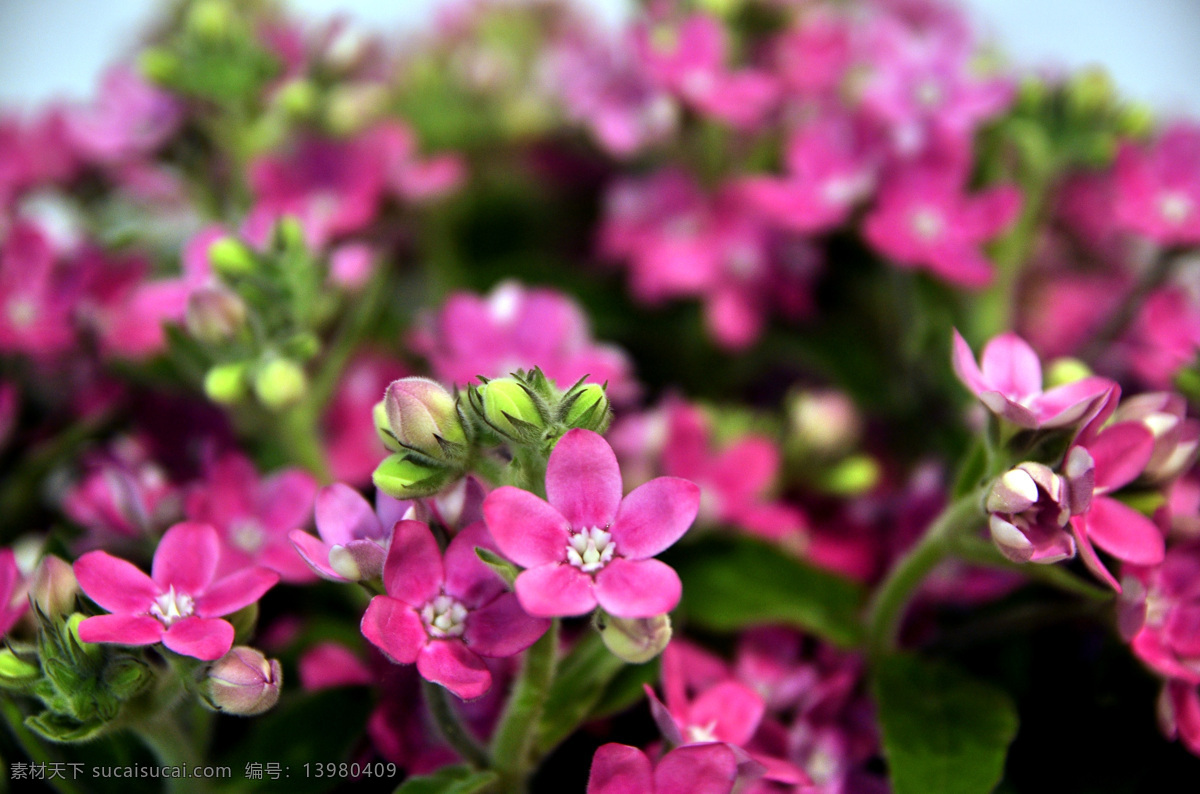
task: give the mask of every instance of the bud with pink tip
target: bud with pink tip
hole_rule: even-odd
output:
[[[209,701],[220,711],[231,714],[249,716],[260,714],[272,708],[278,702],[282,680],[282,670],[278,660],[268,659],[259,650],[246,646],[236,646],[211,665],[207,678]]]
[[[390,433],[401,446],[443,460],[467,442],[454,396],[436,381],[420,377],[407,377],[395,381],[388,387],[384,400],[384,408]]]
[[[76,596],[79,591],[78,584],[71,565],[57,556],[47,555],[40,562],[33,575],[30,587],[30,598],[39,610],[47,616],[64,616],[74,612]]]

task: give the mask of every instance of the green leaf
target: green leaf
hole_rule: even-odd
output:
[[[410,777],[393,794],[475,794],[486,791],[498,781],[499,777],[495,772],[485,771],[474,771],[470,766],[459,765],[444,768],[430,775]]]
[[[504,580],[509,589],[513,587],[515,580],[520,571],[515,565],[491,550],[481,547],[476,547],[475,552],[479,559]]]
[[[590,720],[597,720],[618,714],[645,700],[644,685],[658,682],[660,675],[660,657],[645,664],[637,665],[626,665],[609,683],[599,700],[594,706],[588,718]]]
[[[873,678],[883,736],[883,742],[894,794],[986,794],[995,788],[1002,775],[1007,748],[1016,734],[1018,721],[1014,705],[1005,692],[985,682],[979,681],[948,665],[902,654],[880,659]]]
[[[606,649],[598,633],[592,631],[580,641],[560,665],[558,673],[551,687],[541,721],[538,726],[537,748],[540,754],[547,754],[586,720],[605,692],[609,682],[627,665]]]
[[[808,631],[843,647],[858,645],[862,634],[861,613],[865,600],[865,591],[853,582],[810,565],[773,546],[750,537],[724,537],[709,539],[677,551],[668,558],[684,582],[681,609],[691,623],[711,630],[732,631],[759,624],[784,624]]]

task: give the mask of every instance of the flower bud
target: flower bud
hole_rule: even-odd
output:
[[[22,659],[11,650],[6,648],[0,651],[0,687],[11,689],[20,689],[31,685],[40,679],[41,673],[37,665]]]
[[[138,64],[141,74],[150,82],[159,85],[167,85],[178,75],[181,65],[178,57],[165,49],[157,47],[153,47],[145,50],[139,55]]]
[[[464,445],[466,438],[457,410],[455,398],[441,385],[430,379],[418,377],[407,377],[392,382],[386,391],[384,403],[389,429],[399,444],[437,458],[445,458],[448,444]]]
[[[234,237],[226,236],[215,241],[209,246],[208,253],[209,262],[214,271],[220,275],[230,277],[244,276],[253,273],[257,267],[254,255],[246,245]]]
[[[40,562],[33,575],[30,587],[30,596],[33,602],[44,615],[53,617],[67,615],[73,612],[78,591],[78,584],[71,565],[57,556],[47,555]]]
[[[230,340],[246,323],[246,305],[238,295],[223,287],[214,286],[199,289],[191,293],[188,299],[186,314],[186,326],[190,334],[199,341],[211,344],[218,344]]]
[[[307,392],[307,378],[302,368],[295,362],[285,358],[273,358],[261,367],[255,375],[254,384],[255,394],[263,405],[272,410],[280,410],[299,401]]]
[[[531,395],[524,385],[512,378],[494,379],[476,389],[482,404],[482,410],[485,421],[502,434],[513,437],[522,435],[521,427],[531,425],[539,428],[544,426],[544,420]]]
[[[247,393],[247,365],[244,361],[217,365],[213,367],[206,373],[203,386],[206,395],[214,402],[224,405],[232,405],[244,399]]]
[[[398,499],[409,499],[432,495],[442,489],[458,472],[454,470],[423,465],[410,459],[406,453],[390,455],[373,472],[372,479],[378,489],[389,496]]]
[[[212,41],[218,41],[224,38],[230,32],[232,20],[232,12],[227,3],[222,0],[201,0],[189,8],[185,24],[187,31],[202,39]]]
[[[602,612],[597,615],[597,626],[604,644],[615,656],[628,663],[639,664],[652,660],[664,650],[672,637],[672,629],[669,614],[664,614],[648,618],[628,619],[618,618]]]
[[[276,660],[269,660],[258,650],[245,646],[237,646],[211,665],[207,681],[209,699],[218,710],[226,713],[245,716],[261,714],[274,706],[279,698],[282,676],[281,664]]]
[[[325,117],[327,125],[332,132],[339,135],[351,135],[362,130],[377,119],[386,106],[387,96],[386,91],[380,86],[372,84],[340,85],[328,92]]]
[[[387,450],[394,452],[400,452],[402,449],[395,439],[391,434],[390,424],[388,420],[386,408],[384,400],[381,400],[373,406],[373,418],[377,435]]]
[[[801,391],[791,399],[788,408],[788,417],[791,433],[802,448],[827,457],[839,455],[853,446],[861,434],[861,422],[852,401],[839,391]]]
[[[871,457],[865,454],[850,456],[828,469],[821,478],[819,484],[824,491],[832,494],[848,496],[864,493],[874,487],[880,476],[880,465]]]
[[[64,640],[68,637],[79,648],[83,650],[85,657],[94,662],[99,660],[105,655],[100,644],[88,643],[80,639],[78,631],[79,626],[87,617],[81,613],[76,612],[70,615],[65,624],[62,625],[61,629]]]
[[[318,100],[318,92],[310,81],[302,79],[293,79],[284,85],[276,95],[276,103],[288,114],[297,118],[303,118],[309,116],[316,107]]]
[[[986,508],[989,513],[1022,513],[1038,501],[1039,497],[1038,485],[1027,471],[1019,467],[1007,472],[995,481],[987,497]]]
[[[1093,373],[1086,363],[1078,359],[1069,357],[1061,357],[1050,362],[1046,372],[1044,389],[1048,390],[1055,387],[1076,382],[1092,375]]]
[[[611,418],[609,402],[604,387],[598,384],[590,383],[571,390],[563,399],[563,403],[568,406],[562,422],[571,428],[583,428],[602,433],[607,427]]]

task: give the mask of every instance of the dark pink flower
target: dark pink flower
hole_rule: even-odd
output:
[[[1130,564],[1122,565],[1122,589],[1118,607],[1118,625],[1123,636],[1130,641],[1133,652],[1148,666],[1161,676],[1186,682],[1193,686],[1200,684],[1200,561],[1200,546],[1194,543],[1172,545],[1165,553],[1161,564],[1150,566]]]
[[[950,283],[968,288],[979,288],[991,283],[993,267],[981,251],[982,244],[999,234],[1015,220],[1021,203],[1021,193],[1011,185],[998,186],[974,195],[965,193],[963,172],[953,167],[917,165],[902,169],[884,181],[878,193],[877,203],[864,220],[863,234],[873,247],[904,269],[924,268]]]
[[[497,575],[476,556],[476,547],[496,549],[482,523],[466,528],[452,540],[443,557],[428,525],[407,519],[396,526],[382,574],[387,595],[375,595],[361,621],[362,634],[397,664],[415,664],[423,678],[445,687],[466,701],[480,697],[490,689],[493,676],[480,657],[502,657],[516,655],[537,640],[549,626],[549,621],[528,616]]]
[[[327,641],[318,643],[304,652],[299,661],[298,668],[301,685],[306,691],[315,691],[346,686],[368,686],[375,682],[375,678],[368,666],[352,651],[345,646],[336,642]]]
[[[547,502],[527,491],[508,486],[497,489],[484,500],[484,518],[504,556],[526,569],[516,579],[514,590],[528,613],[544,617],[582,615],[599,606],[618,618],[643,618],[668,613],[679,603],[682,585],[675,571],[652,557],[672,545],[693,524],[699,508],[700,490],[694,483],[674,477],[659,477],[641,486],[622,499],[621,474],[613,451],[600,435],[577,427],[564,435],[551,453],[546,474]]]
[[[92,533],[90,542],[98,546],[105,537],[145,538],[156,534],[178,514],[180,494],[162,466],[150,457],[150,452],[144,439],[137,437],[118,438],[103,452],[85,457],[82,475],[64,495],[62,503],[65,513]]]
[[[643,751],[627,745],[609,743],[600,747],[594,755],[588,781],[587,794],[731,794],[738,779],[739,761],[734,751],[725,744],[695,745],[677,748],[665,754],[655,767]]]
[[[1092,376],[1043,392],[1041,365],[1037,355],[1025,341],[1013,333],[1002,334],[989,341],[982,354],[980,367],[963,337],[954,330],[952,365],[961,382],[994,413],[1021,427],[1030,429],[1065,427],[1090,418],[1110,395],[1116,384],[1105,378]]]
[[[0,636],[5,635],[25,613],[30,605],[26,595],[29,584],[17,564],[13,549],[3,548],[0,552]]]
[[[1142,151],[1129,144],[1122,146],[1115,166],[1117,219],[1123,227],[1146,236],[1163,246],[1188,246],[1200,243],[1200,127],[1189,123],[1180,123],[1169,127],[1148,151]]]
[[[315,576],[290,543],[287,533],[308,523],[318,485],[311,475],[297,468],[284,469],[262,480],[250,459],[235,453],[227,453],[209,464],[205,480],[192,487],[185,500],[185,513],[190,520],[208,523],[217,528],[222,549],[219,572],[225,575],[249,566],[260,565],[277,571],[285,582],[306,582],[315,580]]]
[[[1178,738],[1193,755],[1200,756],[1200,692],[1194,682],[1183,680],[1168,680],[1164,684],[1158,703],[1158,714],[1160,727],[1165,736],[1170,739]]]
[[[380,577],[383,572],[386,553],[395,523],[404,518],[412,518],[413,503],[407,501],[395,500],[381,492],[377,492],[375,509],[354,489],[341,482],[320,489],[315,499],[315,521],[320,539],[300,529],[292,529],[288,535],[290,542],[309,567],[321,577],[334,581],[364,581]]]
[[[75,344],[76,336],[72,317],[77,297],[57,265],[56,256],[46,236],[34,225],[18,222],[8,233],[0,252],[0,352],[23,353],[36,357],[48,357],[65,352]]]
[[[176,653],[210,661],[219,658],[231,649],[235,633],[232,625],[221,618],[255,602],[280,579],[277,573],[258,567],[245,568],[217,580],[217,567],[221,549],[217,533],[210,525],[183,522],[166,531],[155,553],[150,577],[129,563],[99,550],[87,553],[78,559],[73,568],[80,587],[88,597],[111,614],[87,618],[79,625],[79,637],[86,642],[146,645],[160,642]]]
[[[1170,285],[1153,292],[1143,303],[1127,334],[1117,345],[1132,372],[1145,383],[1154,388],[1171,388],[1176,375],[1193,360],[1200,346],[1200,304],[1195,296],[1182,287]]]

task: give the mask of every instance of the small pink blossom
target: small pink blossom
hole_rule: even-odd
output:
[[[125,561],[98,550],[82,555],[73,566],[80,587],[88,597],[111,614],[87,618],[79,625],[79,635],[84,642],[147,645],[160,642],[176,653],[209,661],[218,659],[231,649],[235,633],[232,624],[220,618],[254,603],[279,580],[278,574],[260,567],[247,567],[223,578],[216,578],[221,547],[216,530],[202,523],[179,523],[167,531],[154,554],[151,577]]]
[[[1200,554],[1200,546],[1193,542],[1171,546],[1158,565],[1122,565],[1122,589],[1118,607],[1118,626],[1139,659],[1161,676],[1185,682],[1193,687],[1200,683]]]
[[[675,571],[652,557],[672,545],[692,524],[699,508],[700,490],[694,483],[674,477],[658,477],[622,498],[621,476],[615,454],[601,436],[585,429],[573,429],[561,438],[550,455],[546,475],[547,502],[531,493],[507,485],[492,492],[484,502],[484,517],[503,555],[526,569],[516,578],[515,589],[522,606],[528,613],[544,617],[582,615],[599,606],[618,618],[646,618],[668,613],[679,603],[682,585]]]
[[[64,276],[48,238],[34,225],[18,222],[8,233],[0,250],[0,352],[25,354],[41,358],[64,353],[75,344],[76,334],[72,316],[76,306],[77,294]]]
[[[443,557],[428,525],[407,519],[396,526],[382,575],[387,595],[375,595],[361,621],[361,631],[368,640],[398,664],[415,664],[424,679],[440,684],[467,701],[483,696],[491,686],[493,676],[480,657],[511,657],[533,644],[547,629],[550,621],[528,617],[500,579],[476,556],[476,547],[495,549],[484,525],[471,525],[452,540]]]
[[[3,547],[0,551],[0,637],[6,634],[26,612],[30,602],[26,596],[29,584],[19,567],[13,549]]]
[[[692,745],[674,749],[664,755],[655,766],[642,750],[626,745],[610,743],[600,747],[594,755],[588,781],[587,794],[731,794],[739,776],[739,761],[734,751],[725,744]]]
[[[1090,418],[1109,397],[1116,384],[1106,378],[1091,377],[1043,391],[1041,365],[1037,355],[1025,341],[1013,333],[1002,334],[989,341],[982,354],[980,367],[963,337],[955,329],[954,334],[952,364],[959,379],[992,412],[1021,427],[1030,429],[1066,427]]]
[[[341,482],[320,489],[315,498],[315,521],[320,539],[300,529],[292,529],[288,535],[291,544],[313,571],[323,578],[343,582],[375,579],[383,575],[386,552],[395,524],[403,518],[412,516],[413,504],[407,501],[395,500],[381,492],[377,492],[375,509],[355,490]]]
[[[1153,388],[1171,388],[1176,375],[1194,359],[1200,346],[1200,301],[1186,289],[1172,285],[1155,291],[1145,300],[1125,337],[1116,345],[1133,374]]]
[[[107,537],[143,538],[155,535],[178,514],[179,506],[179,492],[162,466],[152,458],[145,439],[134,436],[118,439],[102,452],[85,457],[82,475],[64,495],[62,503],[65,513],[92,533],[91,542],[97,544]]]
[[[297,665],[301,684],[305,691],[311,692],[347,686],[369,686],[376,680],[370,669],[355,653],[345,646],[336,642],[327,641],[315,644],[303,653]]]
[[[113,163],[135,157],[151,154],[177,130],[183,117],[183,109],[175,97],[149,84],[131,66],[118,66],[108,71],[103,78],[98,99],[91,107],[69,111],[66,120],[68,133],[76,149],[96,162]]]
[[[1015,221],[1021,202],[1021,193],[1011,185],[998,186],[973,195],[966,194],[962,169],[942,166],[917,165],[903,168],[884,181],[878,193],[877,203],[864,220],[863,234],[872,246],[904,269],[924,268],[950,283],[967,288],[979,288],[991,283],[994,268],[981,251],[982,244],[998,235]]]
[[[1193,124],[1179,123],[1168,128],[1148,150],[1140,150],[1129,144],[1123,145],[1118,155],[1115,171],[1117,219],[1123,227],[1148,237],[1163,246],[1189,246],[1200,243],[1200,128]]]

